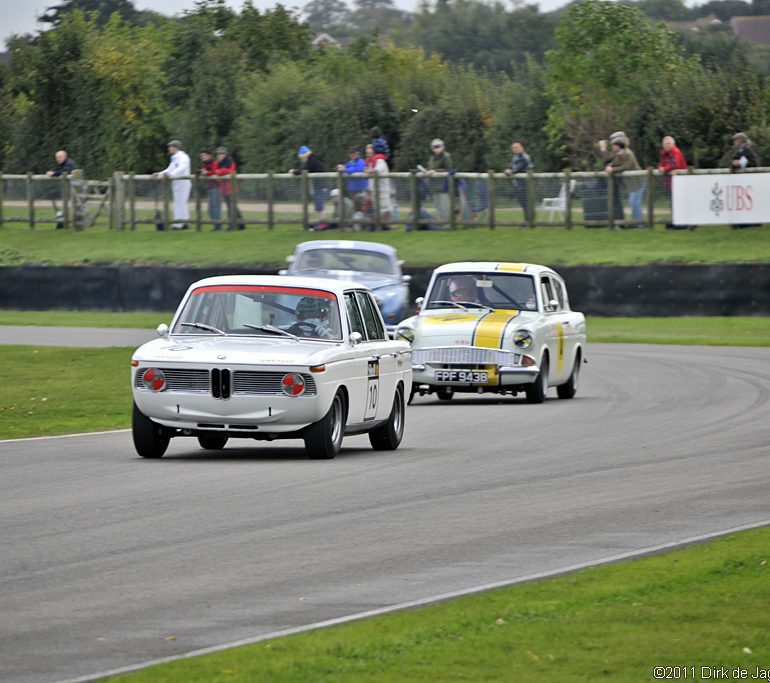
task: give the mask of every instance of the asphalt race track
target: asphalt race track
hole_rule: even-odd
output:
[[[592,345],[576,399],[529,406],[520,399],[467,398],[445,403],[419,397],[407,412],[407,432],[400,451],[374,454],[365,437],[346,438],[341,455],[334,461],[307,461],[298,442],[232,441],[220,455],[202,451],[193,439],[173,441],[168,456],[155,462],[135,456],[129,432],[0,443],[0,680],[24,683],[72,678],[344,615],[600,559],[633,550],[770,519],[770,349]]]

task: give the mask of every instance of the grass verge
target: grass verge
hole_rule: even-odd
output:
[[[8,346],[0,346],[0,384],[3,388],[0,398],[0,437],[5,439],[115,429],[129,426],[131,410],[130,371],[129,363],[133,349],[126,348],[91,349]]]
[[[262,226],[251,226],[244,232],[177,231],[157,232],[150,227],[133,231],[112,231],[97,226],[79,232],[42,227],[32,230],[20,224],[6,224],[0,231],[0,265],[17,265],[27,263],[63,264],[114,263],[256,266],[260,264],[278,268],[298,243],[312,238],[373,240],[394,245],[409,266],[428,266],[458,260],[487,260],[493,254],[496,260],[557,265],[589,264],[602,265],[623,265],[649,263],[723,263],[770,262],[770,226],[744,230],[732,230],[726,226],[704,226],[695,231],[668,231],[660,227],[650,230],[630,230],[539,228],[458,229],[453,231],[405,232],[401,229],[377,233],[333,233],[320,235],[303,231],[299,226],[281,225],[271,231]]]
[[[621,564],[603,566],[553,579],[523,584],[441,604],[157,666],[133,674],[107,679],[129,683],[200,683],[280,681],[284,683],[322,682],[499,681],[653,681],[655,667],[680,667],[678,679],[706,680],[719,668],[747,670],[746,678],[767,680],[770,652],[767,636],[770,620],[766,607],[770,600],[770,529],[764,528],[727,537],[705,544]]]
[[[610,318],[591,316],[587,320],[590,343],[635,343],[746,346],[770,346],[770,317],[686,317],[664,318]],[[153,329],[161,322],[170,323],[173,312],[132,312],[124,313],[97,311],[18,311],[0,310],[0,325],[74,326],[83,327],[105,327],[112,328],[129,327]]]

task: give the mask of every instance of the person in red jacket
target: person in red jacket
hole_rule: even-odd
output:
[[[221,182],[221,194],[228,209],[229,229],[233,229],[233,212],[235,211],[237,223],[237,229],[240,230],[246,229],[240,212],[234,204],[232,190],[232,183],[230,179],[223,179]],[[216,157],[215,168],[212,174],[220,176],[229,176],[237,172],[237,168],[233,158],[225,147],[218,147],[216,150]]]
[[[670,175],[673,171],[680,170],[685,170],[689,167],[680,149],[676,146],[674,138],[670,136],[665,136],[662,141],[661,160],[658,166],[658,170],[664,175],[664,188],[666,193],[670,195],[672,186],[672,181]]]
[[[662,140],[662,149],[660,153],[661,159],[657,169],[663,174],[664,190],[669,199],[669,203],[671,203],[672,184],[671,173],[677,171],[686,170],[688,166],[683,154],[680,149],[676,146],[673,136],[665,136]],[[676,226],[671,222],[666,222],[666,229],[683,229],[688,226]]]

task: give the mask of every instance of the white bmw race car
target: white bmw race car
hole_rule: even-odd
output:
[[[577,390],[580,366],[585,357],[586,328],[584,315],[570,310],[565,282],[555,271],[540,265],[490,262],[467,262],[443,265],[433,272],[425,298],[418,300],[419,310],[415,316],[399,323],[395,337],[410,341],[412,348],[413,383],[410,398],[415,394],[436,393],[439,399],[448,400],[457,392],[512,394],[524,392],[529,403],[543,403],[549,387],[555,386],[560,398],[572,398]]]
[[[353,282],[342,283],[326,279],[270,276],[225,276],[205,279],[190,285],[169,327],[162,325],[157,329],[162,338],[144,344],[133,354],[131,380],[134,401],[132,430],[136,451],[143,457],[162,457],[172,437],[196,437],[204,449],[222,449],[230,438],[258,439],[303,438],[310,458],[334,458],[345,434],[367,433],[374,450],[397,449],[403,435],[405,395],[411,385],[411,350],[406,342],[389,340],[382,317],[370,290]]]

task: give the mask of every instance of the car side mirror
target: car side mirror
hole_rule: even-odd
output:
[[[349,341],[352,346],[356,346],[363,341],[363,337],[361,333],[357,332],[352,332],[349,336]]]
[[[288,255],[286,259],[287,262],[290,263],[294,262],[295,258],[295,256],[293,255]]]
[[[556,311],[558,307],[558,301],[552,299],[547,303],[546,310],[549,311]]]
[[[417,297],[414,303],[419,307],[421,307],[423,304],[425,300],[424,297]]]
[[[169,330],[169,326],[164,323],[158,325],[156,329],[156,332],[160,337],[164,337],[168,336]]]
[[[408,283],[412,280],[412,276],[408,274],[404,274],[403,276],[402,274],[402,282],[407,283]]]
[[[288,270],[286,269],[282,269],[278,271],[278,274],[282,276],[286,276],[288,274]]]

